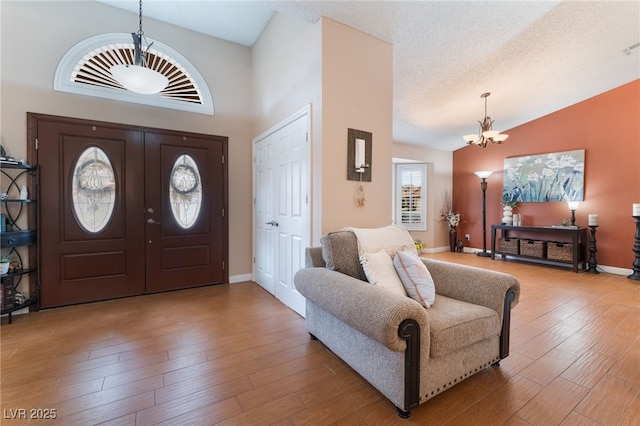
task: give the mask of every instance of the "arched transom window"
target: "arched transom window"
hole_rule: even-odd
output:
[[[147,38],[148,43],[153,43],[148,53],[147,61],[150,68],[166,76],[169,80],[168,86],[158,94],[150,95],[143,95],[126,90],[111,74],[110,69],[113,65],[134,63],[134,47],[131,34],[119,33],[109,33],[92,37],[73,46],[63,57],[57,67],[54,82],[54,90],[168,108],[213,115],[214,111],[212,98],[208,87],[197,69],[185,58],[174,50],[158,41]]]

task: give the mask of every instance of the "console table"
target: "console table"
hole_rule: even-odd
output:
[[[566,227],[536,226],[491,225],[491,258],[494,259],[496,254],[501,254],[504,261],[509,256],[526,260],[533,260],[545,262],[562,263],[571,263],[574,272],[578,272],[578,266],[581,261],[583,270],[586,270],[587,262],[586,250],[588,242],[587,237],[587,228],[583,227],[570,228]],[[527,238],[536,239],[532,236],[543,236],[537,240],[548,242],[571,242],[573,253],[571,262],[566,262],[550,259],[525,256],[519,254],[503,253],[496,250],[496,235],[498,230],[502,231],[499,236],[505,238],[510,237],[510,233],[514,232],[518,234],[518,238],[524,239]]]

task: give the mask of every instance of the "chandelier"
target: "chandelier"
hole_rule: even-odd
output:
[[[139,29],[138,33],[131,33],[134,44],[134,60],[133,64],[121,64],[115,65],[110,68],[110,72],[117,81],[128,90],[142,94],[153,94],[158,93],[167,87],[169,81],[167,77],[160,73],[152,69],[148,68],[147,57],[150,48],[153,43],[149,44],[143,52],[142,41],[144,37],[144,33],[142,27],[142,0],[139,0]]]
[[[492,125],[494,121],[487,114],[487,98],[491,94],[488,92],[481,95],[481,98],[484,98],[485,102],[485,114],[482,121],[478,121],[480,125],[479,134],[477,135],[468,135],[462,136],[468,144],[475,144],[481,147],[485,148],[489,142],[497,144],[501,144],[508,138],[508,134],[501,134],[500,131],[492,130]]]

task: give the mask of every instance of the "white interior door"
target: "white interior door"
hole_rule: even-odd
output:
[[[308,197],[309,180],[308,157],[309,112],[305,110],[282,123],[264,136],[256,140],[254,146],[254,198],[255,202],[254,245],[254,275],[256,282],[298,313],[304,316],[304,299],[295,288],[293,281],[294,273],[304,266],[304,251],[309,242]]]
[[[273,136],[269,136],[254,143],[254,170],[253,174],[254,188],[254,277],[255,281],[272,294],[275,294],[275,249],[275,229],[273,225],[275,220],[274,202],[276,198],[275,191],[273,167],[274,157],[274,149]]]

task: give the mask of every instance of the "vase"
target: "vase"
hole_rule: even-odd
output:
[[[506,224],[507,225],[512,225],[513,221],[513,217],[512,208],[511,206],[504,206],[503,211],[502,223]]]
[[[450,252],[456,252],[457,236],[457,230],[455,227],[451,227],[449,233]]]

